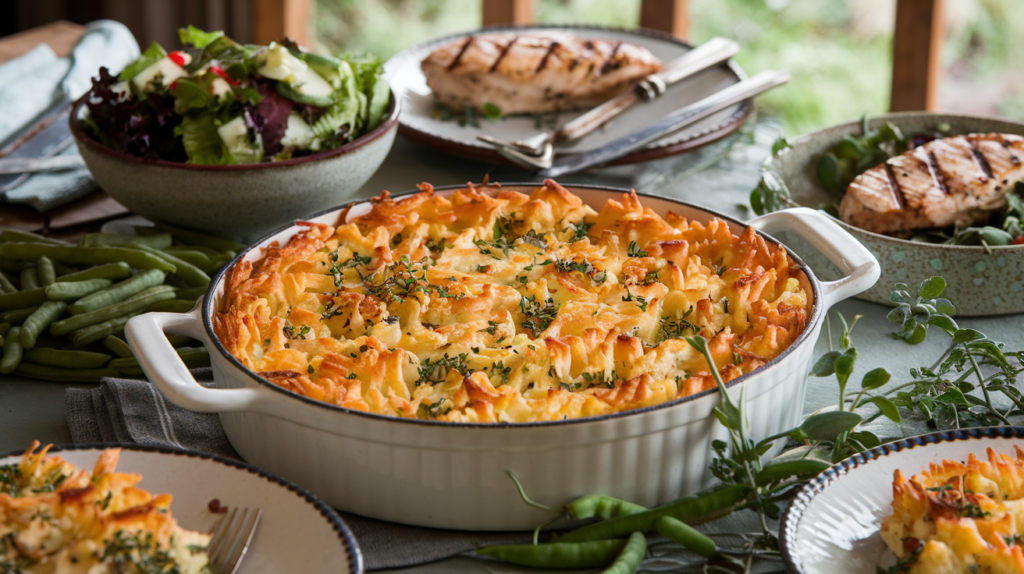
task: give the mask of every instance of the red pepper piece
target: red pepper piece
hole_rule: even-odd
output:
[[[1014,245],[1024,245],[1024,235],[1020,235],[1015,238],[1013,242]]]
[[[234,79],[229,76],[225,70],[217,66],[210,66],[210,71],[219,76],[225,80],[232,85],[238,85],[239,81]]]
[[[168,58],[173,62],[179,66],[183,68],[186,64],[186,54],[181,51],[173,51],[168,54]]]

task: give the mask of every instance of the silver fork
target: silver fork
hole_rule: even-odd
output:
[[[215,574],[234,574],[246,553],[263,511],[259,508],[254,509],[233,507],[220,521],[214,531],[207,549],[210,564]]]

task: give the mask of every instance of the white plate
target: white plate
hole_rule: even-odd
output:
[[[410,47],[394,56],[386,63],[384,73],[395,95],[401,99],[400,132],[417,140],[453,153],[479,159],[508,163],[492,147],[476,139],[479,133],[509,140],[522,139],[539,133],[533,117],[520,115],[492,121],[479,119],[480,127],[461,126],[454,120],[444,121],[431,117],[436,102],[421,69],[421,61],[433,50],[468,34],[458,34]],[[670,113],[738,82],[747,77],[739,66],[731,61],[696,74],[669,87],[665,94],[650,102],[635,105],[600,129],[576,141],[556,145],[556,154],[578,153],[592,150],[654,123]],[[748,99],[688,127],[664,136],[618,162],[643,161],[690,150],[725,136],[739,127],[751,112],[753,103]],[[532,26],[528,27],[493,27],[471,33],[514,31],[522,33],[550,31],[569,32],[583,38],[629,42],[645,47],[666,64],[693,48],[672,36],[658,32],[597,27]],[[578,116],[583,112],[563,112],[557,117],[560,125]]]
[[[971,452],[985,460],[986,447],[1014,457],[1014,445],[1024,447],[1024,427],[995,427],[933,433],[889,443],[854,456],[828,469],[804,486],[788,508],[782,520],[780,531],[781,550],[790,572],[802,574],[875,574],[879,566],[886,568],[895,564],[896,558],[880,537],[879,530],[883,519],[891,514],[893,473],[899,468],[910,477],[943,460],[965,461]]]
[[[211,499],[218,499],[224,507],[245,506],[262,508],[263,514],[249,550],[239,568],[238,574],[277,574],[287,572],[301,572],[305,574],[358,574],[363,572],[362,558],[352,534],[335,512],[303,489],[244,463],[189,451],[137,445],[82,444],[78,445],[55,445],[51,450],[78,468],[91,470],[101,452],[112,445],[122,448],[116,471],[140,473],[143,477],[139,487],[154,494],[169,493],[173,496],[171,512],[182,528],[210,533],[221,515],[210,512],[208,506]],[[0,457],[0,466],[20,462],[19,454]]]

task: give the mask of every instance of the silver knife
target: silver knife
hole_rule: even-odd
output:
[[[552,167],[534,172],[539,177],[551,178],[580,171],[617,159],[667,134],[694,123],[741,101],[783,84],[790,80],[789,72],[783,71],[764,71],[751,78],[742,81],[674,112],[668,115],[654,124],[626,136],[616,139],[599,149],[558,159]]]
[[[40,123],[45,122],[45,127],[39,130],[26,141],[4,156],[3,159],[24,159],[50,157],[59,154],[68,148],[73,142],[68,121],[71,99],[66,97],[58,103],[57,107],[43,118]],[[18,186],[32,174],[28,173],[9,173],[0,175],[0,195]],[[38,124],[31,128],[36,129]]]

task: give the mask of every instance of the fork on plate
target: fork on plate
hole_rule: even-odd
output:
[[[214,531],[207,549],[209,563],[214,574],[234,574],[246,553],[262,514],[262,508],[233,507],[220,521]]]

